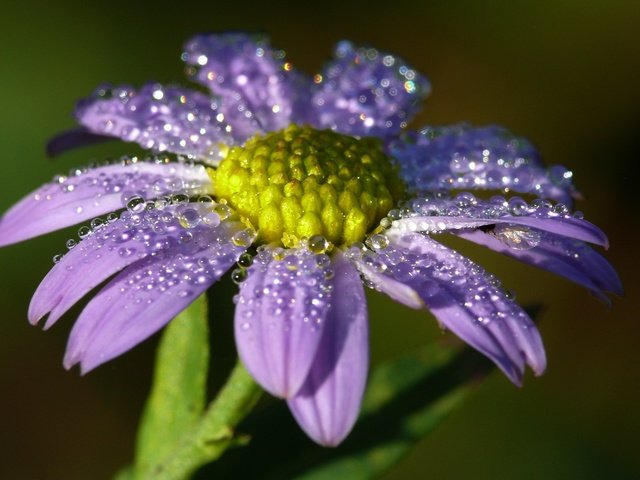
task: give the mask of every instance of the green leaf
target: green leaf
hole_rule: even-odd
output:
[[[190,430],[199,420],[204,410],[206,399],[206,386],[209,356],[208,314],[206,296],[202,295],[167,326],[160,343],[157,354],[152,390],[144,410],[137,440],[135,467],[135,479],[154,478],[154,470],[179,444],[184,433]]]

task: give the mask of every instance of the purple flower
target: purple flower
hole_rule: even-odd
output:
[[[96,286],[106,283],[85,308],[72,329],[64,362],[67,369],[78,363],[83,373],[125,352],[159,330],[229,270],[239,287],[235,317],[235,335],[240,358],[257,382],[273,395],[285,398],[297,422],[312,439],[323,445],[337,445],[345,438],[357,418],[368,372],[368,326],[364,284],[412,308],[430,310],[441,325],[493,360],[514,384],[521,384],[526,364],[538,375],[545,371],[545,352],[536,326],[493,277],[476,263],[436,241],[439,236],[450,233],[571,279],[607,302],[606,292],[621,293],[620,281],[609,263],[587,243],[608,246],[603,232],[569,209],[574,190],[571,172],[559,166],[545,168],[531,144],[499,127],[448,126],[402,133],[430,89],[428,81],[397,56],[344,41],[337,46],[334,59],[312,79],[300,73],[263,38],[232,34],[197,36],[188,42],[182,55],[191,78],[211,93],[160,85],[103,87],[77,105],[76,116],[81,128],[58,136],[49,146],[52,153],[112,137],[137,143],[154,153],[147,159],[127,158],[118,163],[78,170],[39,188],[10,209],[0,221],[0,245],[6,245],[91,219],[40,284],[28,310],[33,325],[46,317],[46,329]],[[488,197],[469,193],[494,189],[510,196]],[[528,202],[513,193],[538,198]]]

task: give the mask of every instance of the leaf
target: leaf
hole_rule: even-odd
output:
[[[156,466],[176,448],[185,432],[191,430],[201,417],[204,410],[206,399],[206,389],[209,354],[208,316],[206,295],[202,295],[168,325],[164,333],[158,348],[152,390],[144,410],[138,434],[135,464],[135,479],[153,478]]]

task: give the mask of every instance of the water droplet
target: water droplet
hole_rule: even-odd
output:
[[[89,236],[92,232],[89,226],[83,226],[78,229],[78,235],[80,239],[83,239]]]
[[[171,200],[172,204],[177,205],[184,205],[188,203],[189,202],[189,198],[186,194],[180,193],[178,193],[171,196]]]
[[[217,203],[214,208],[214,212],[218,215],[221,221],[225,220],[231,215],[231,211],[230,207],[225,204],[221,203]]]
[[[309,250],[314,253],[319,254],[324,253],[328,250],[330,246],[330,242],[326,238],[321,235],[314,235],[309,238],[307,245]]]
[[[100,218],[95,218],[91,220],[90,224],[91,230],[95,231],[99,230],[105,226],[106,226],[106,224],[104,220]]]
[[[248,228],[237,232],[233,235],[232,240],[233,244],[239,247],[249,247],[253,242],[256,236],[256,232],[252,229]]]
[[[239,258],[237,262],[237,264],[241,267],[247,268],[252,265],[253,261],[253,257],[251,254],[247,253],[243,253]]]
[[[527,227],[516,225],[497,224],[491,233],[502,242],[510,248],[517,250],[527,250],[535,247],[541,242],[541,235],[539,231],[533,230]]]
[[[239,284],[245,281],[248,275],[247,270],[244,268],[238,268],[233,270],[231,274],[231,278],[234,283]]]
[[[366,244],[374,250],[378,250],[386,248],[389,244],[389,240],[387,236],[382,234],[375,234],[367,239]]]
[[[514,197],[509,200],[509,211],[512,215],[516,216],[527,215],[529,206],[526,201],[519,197]]]
[[[127,210],[133,213],[140,213],[145,210],[146,202],[141,196],[137,195],[133,195],[133,196],[129,198],[126,202],[126,206]]]
[[[178,219],[182,227],[187,228],[194,228],[199,225],[202,219],[199,213],[196,209],[192,208],[188,208],[179,213]]]

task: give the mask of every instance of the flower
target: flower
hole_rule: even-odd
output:
[[[403,132],[430,89],[428,81],[397,56],[342,41],[337,47],[334,59],[312,79],[300,73],[266,39],[242,34],[198,36],[188,42],[182,56],[191,79],[210,90],[209,94],[176,86],[102,87],[78,105],[75,115],[82,128],[59,135],[49,145],[51,154],[111,137],[137,143],[154,153],[148,159],[126,158],[117,163],[76,170],[36,190],[10,209],[0,220],[0,245],[6,245],[91,219],[78,233],[35,292],[28,313],[33,325],[46,317],[45,329],[54,324],[68,309],[97,286],[108,281],[82,311],[71,332],[64,362],[66,369],[79,364],[83,373],[125,352],[159,330],[229,270],[239,287],[235,316],[235,338],[240,358],[259,385],[274,395],[285,398],[295,419],[311,438],[322,445],[337,445],[345,438],[357,418],[368,372],[368,326],[364,284],[411,308],[429,310],[442,326],[491,359],[516,385],[521,383],[526,364],[538,375],[546,368],[545,352],[536,326],[493,277],[477,264],[436,240],[441,234],[455,235],[570,279],[607,301],[606,292],[621,293],[620,281],[610,264],[586,243],[608,246],[603,232],[569,209],[575,191],[571,172],[560,166],[545,168],[530,143],[496,126],[476,128],[465,124]],[[486,198],[470,191],[496,190],[509,195]],[[537,197],[530,202],[513,194]]]

